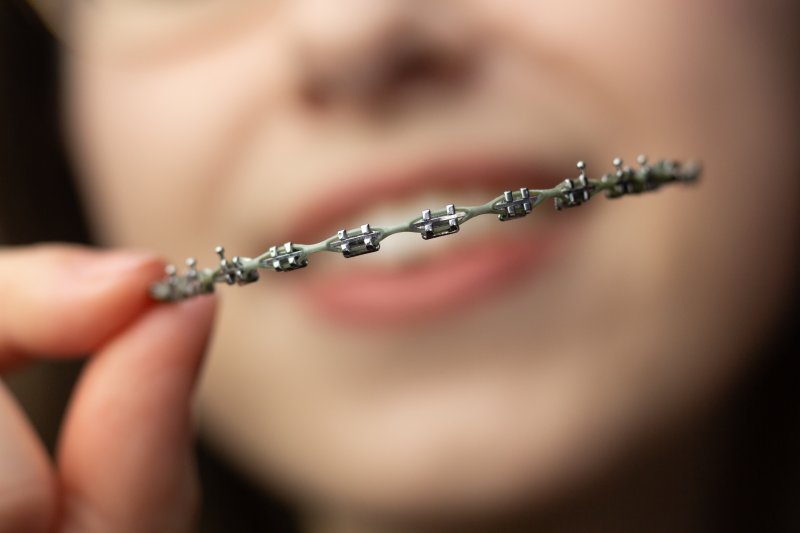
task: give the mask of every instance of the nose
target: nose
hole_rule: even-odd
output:
[[[475,60],[473,35],[465,21],[457,16],[448,2],[436,1],[419,2],[406,0],[355,0],[331,2],[323,1],[306,3],[306,9],[315,6],[325,11],[316,11],[312,16],[302,17],[297,46],[299,71],[298,94],[307,106],[318,109],[334,106],[345,106],[371,110],[392,108],[413,98],[438,98],[463,89],[472,77]]]

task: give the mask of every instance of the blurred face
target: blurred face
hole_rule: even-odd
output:
[[[493,217],[479,218],[454,235],[428,242],[408,234],[387,239],[379,253],[347,260],[333,254],[313,255],[308,269],[287,274],[264,272],[257,286],[222,288],[222,307],[199,399],[201,418],[210,437],[254,476],[323,504],[404,514],[492,509],[526,498],[548,498],[618,459],[647,433],[702,410],[741,369],[778,310],[782,287],[796,270],[796,181],[791,159],[797,140],[791,47],[781,42],[794,6],[751,2],[476,0],[421,2],[354,0],[273,3],[249,1],[107,2],[75,7],[69,27],[75,52],[65,56],[69,132],[94,228],[103,244],[152,248],[177,261],[195,255],[203,266],[214,266],[213,245],[224,244],[230,255],[253,256],[286,241],[312,243],[364,222],[380,227],[409,220],[425,208],[483,203],[512,187],[548,188],[575,174],[574,161],[584,159],[593,178],[609,171],[613,156],[703,160],[702,183],[614,201],[598,198],[585,207],[557,213],[547,204],[523,220],[501,223]]]

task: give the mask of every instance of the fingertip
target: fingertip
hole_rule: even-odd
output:
[[[185,300],[176,304],[181,313],[194,320],[204,323],[210,323],[215,314],[217,305],[217,296],[213,294],[208,294]]]
[[[217,299],[214,294],[199,296],[178,302],[157,304],[147,312],[146,316],[142,317],[142,322],[152,324],[148,326],[141,326],[152,328],[154,334],[160,334],[175,338],[175,333],[198,332],[206,332],[197,339],[206,343],[216,313]]]
[[[6,369],[21,361],[21,355],[72,356],[89,354],[104,344],[153,304],[147,293],[150,284],[163,274],[164,260],[151,252],[103,251],[76,245],[39,244],[34,246],[8,249],[0,251],[0,292],[3,296],[3,310],[0,314],[0,369]]]

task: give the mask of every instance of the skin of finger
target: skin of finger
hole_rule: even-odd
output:
[[[163,275],[164,262],[152,254],[137,252],[103,252],[81,246],[48,244],[0,250],[0,294],[3,304],[0,308],[0,371],[5,371],[36,355],[84,355],[97,349],[153,304],[148,295],[148,286]]]
[[[192,459],[191,395],[211,328],[215,305],[213,297],[203,297],[179,304],[154,307],[105,347],[90,362],[81,379],[74,399],[69,408],[57,455],[62,497],[64,531],[87,533],[96,532],[175,532],[191,530],[198,501],[198,491]]]
[[[9,391],[0,382],[0,533],[42,533],[51,531],[55,517],[58,502],[55,478],[51,462],[43,446],[20,408]]]

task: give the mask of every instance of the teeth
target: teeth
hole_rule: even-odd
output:
[[[391,241],[387,241],[381,248],[380,252],[374,255],[372,262],[377,264],[392,265],[408,265],[419,260],[423,257],[428,256],[432,250],[428,249],[426,253],[424,244],[419,236],[411,234],[399,234],[392,237]]]

